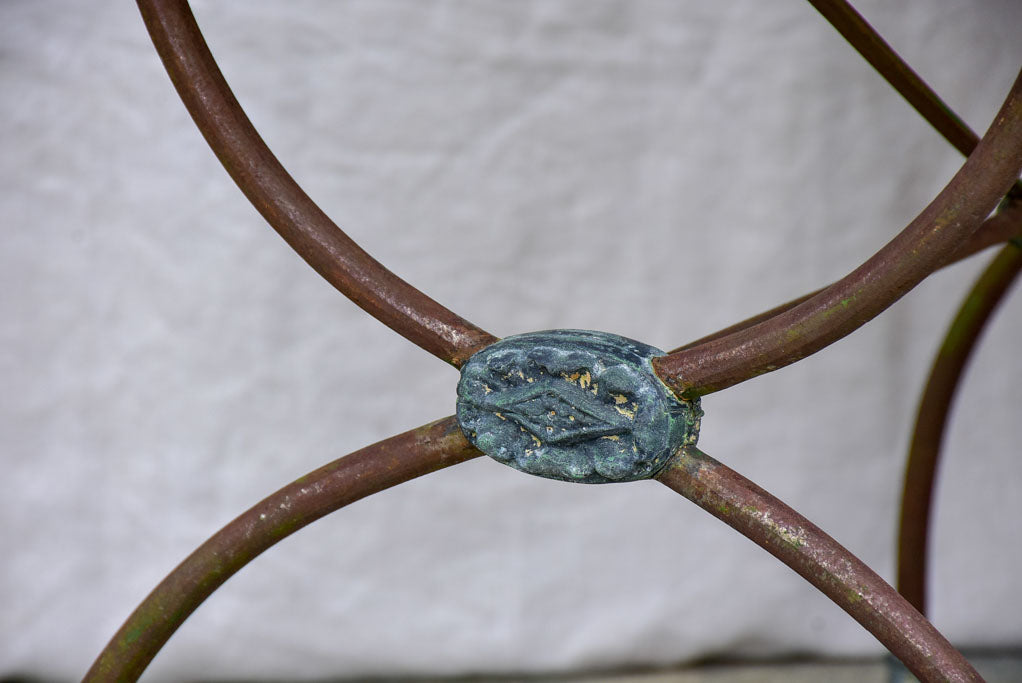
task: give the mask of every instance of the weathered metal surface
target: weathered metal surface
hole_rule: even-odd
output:
[[[927,595],[926,586],[929,532],[934,488],[944,436],[954,397],[970,357],[991,317],[1022,271],[1022,245],[1009,244],[1002,249],[983,272],[961,305],[934,360],[919,406],[908,457],[902,497],[899,526],[897,587],[900,593],[924,615],[927,610]]]
[[[186,1],[138,0],[142,16],[159,55],[182,100],[202,134],[233,180],[264,218],[306,262],[339,291],[378,320],[422,348],[457,367],[472,354],[497,338],[462,318],[394,274],[357,245],[300,188],[268,148],[247,117],[216,64]]]
[[[758,486],[694,447],[681,449],[657,479],[744,535],[788,566],[827,596],[868,630],[922,681],[978,682],[983,680],[965,658],[907,601],[865,564],[814,524]]]
[[[989,133],[954,180],[900,236],[845,279],[758,325],[670,356],[638,342],[599,333],[562,331],[517,337],[484,349],[477,367],[466,366],[459,389],[459,421],[466,434],[499,460],[541,476],[596,483],[656,476],[777,556],[848,611],[924,680],[977,680],[975,672],[933,627],[869,569],[812,524],[750,482],[694,449],[701,414],[697,397],[795,361],[856,329],[944,262],[972,233],[1022,165],[1022,86],[1017,82]],[[288,175],[254,130],[217,68],[185,2],[140,0],[143,16],[166,68],[200,130],[246,196],[292,247],[324,277],[364,309],[421,347],[457,366],[497,339],[434,302],[376,262],[325,216]],[[452,417],[361,450],[300,479],[253,507],[210,539],[172,572],[128,619],[86,676],[86,680],[134,680],[186,617],[226,579],[269,546],[326,513],[385,487],[477,455]],[[879,40],[879,59],[897,58],[845,2],[813,2],[859,48]],[[932,123],[939,100],[916,105]],[[653,374],[653,367],[678,393],[694,399],[680,402]],[[957,145],[964,151],[974,143],[959,127]]]
[[[845,0],[808,0],[811,4],[908,103],[948,142],[965,156],[970,156],[979,141],[979,137],[887,43],[871,25]],[[1022,191],[1022,181],[1016,180],[1011,191],[1017,195]]]
[[[458,390],[457,417],[466,435],[478,448],[500,462],[536,476],[583,483],[605,483],[643,479],[656,474],[678,447],[696,443],[701,412],[698,402],[678,401],[652,371],[650,360],[665,353],[651,346],[613,334],[576,330],[556,330],[511,336],[474,355],[463,367]]]
[[[846,0],[808,0],[886,81],[925,119],[950,143],[964,155],[968,157],[980,139],[939,97],[883,39]]]
[[[970,157],[935,199],[895,238],[854,271],[816,295],[786,311],[743,330],[652,361],[657,373],[678,395],[687,398],[708,394],[791,364],[850,334],[894,303],[952,256],[959,244],[970,237],[1013,185],[1022,170],[1022,75],[1021,71],[991,126]]]
[[[985,220],[981,225],[954,253],[940,268],[952,265],[994,245],[1008,243],[1019,243],[1022,239],[1022,195],[1016,196],[1016,184],[996,213]],[[821,292],[826,288],[821,288],[693,341],[671,350],[668,354],[674,354],[746,329],[791,309]]]
[[[190,614],[223,583],[262,552],[313,521],[354,501],[411,479],[481,455],[465,439],[452,416],[382,441],[345,456],[304,476],[261,501],[224,527],[197,549],[167,576],[132,613],[100,654],[84,678],[88,682],[137,680],[159,650]]]

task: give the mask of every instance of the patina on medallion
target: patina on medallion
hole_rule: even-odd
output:
[[[581,483],[605,483],[645,479],[657,474],[677,448],[696,443],[702,412],[698,401],[680,401],[655,375],[649,360],[665,353],[651,346],[614,334],[581,330],[554,330],[510,336],[477,353],[463,366],[458,387],[457,418],[465,434],[477,448],[502,463],[538,476]]]

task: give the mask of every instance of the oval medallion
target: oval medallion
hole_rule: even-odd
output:
[[[484,453],[509,466],[542,477],[584,483],[605,483],[643,479],[657,474],[677,448],[696,443],[702,412],[697,401],[679,401],[655,375],[649,360],[665,353],[654,347],[613,334],[580,330],[554,330],[510,336],[477,353],[463,366],[458,387],[457,419],[468,439]]]

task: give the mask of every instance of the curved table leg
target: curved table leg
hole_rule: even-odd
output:
[[[85,676],[84,681],[135,681],[175,631],[204,600],[240,569],[268,548],[308,524],[341,507],[377,492],[439,469],[471,459],[480,455],[465,438],[452,416],[371,445],[326,465],[302,477],[261,501],[216,533],[173,570],[141,603],[109,642]]]
[[[988,321],[1022,270],[1022,244],[1012,243],[1002,249],[979,278],[963,302],[951,325],[934,361],[919,407],[907,463],[902,498],[898,539],[898,590],[921,613],[926,613],[926,583],[928,534],[934,485],[944,435],[953,399],[969,359]]]
[[[956,649],[916,610],[885,581],[827,534],[789,507],[744,477],[695,448],[681,449],[666,469],[657,476],[659,480],[755,542],[791,568],[830,598],[860,623],[909,668],[922,681],[982,681],[981,677]]]

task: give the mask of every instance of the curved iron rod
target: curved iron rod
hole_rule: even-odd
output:
[[[658,475],[659,481],[692,501],[766,550],[816,587],[861,624],[898,658],[922,681],[982,681],[981,677],[955,648],[918,612],[885,581],[827,534],[789,507],[744,477],[695,448],[680,450],[665,470]]]
[[[653,364],[658,376],[683,398],[705,395],[790,364],[821,349],[854,331],[891,305],[949,258],[958,246],[970,237],[1017,179],[1022,168],[1022,76],[1021,72],[986,135],[945,188],[899,235],[846,277],[791,309],[739,332],[655,359]]]
[[[808,0],[813,6],[906,101],[941,135],[964,156],[971,154],[980,138],[887,43],[871,25],[845,0]],[[1022,181],[1016,181],[1010,192],[1016,196],[1022,196]]]
[[[900,515],[898,543],[898,591],[924,615],[927,610],[926,582],[930,516],[935,477],[952,402],[970,357],[991,317],[1022,270],[1022,245],[1013,243],[1003,248],[986,268],[961,305],[936,356],[919,406],[906,469]]]
[[[137,0],[144,22],[176,89],[203,136],[240,189],[266,220],[308,264],[344,295],[387,326],[429,352],[458,367],[474,353],[498,339],[470,323],[408,284],[366,253],[332,221],[295,182],[266,145],[248,119],[212,57],[187,3],[183,0]]]
[[[813,6],[905,100],[949,142],[965,156],[970,155],[980,139],[940,98],[883,39],[863,17],[846,0],[808,0]]]
[[[995,214],[987,219],[968,240],[941,268],[954,264],[994,245],[1003,243],[1022,237],[1022,198],[1016,199],[1009,192],[1009,198]],[[797,298],[674,349],[671,353],[682,351],[745,329],[793,308],[799,304],[820,293],[824,287]]]
[[[382,441],[345,456],[300,478],[258,503],[212,536],[170,573],[139,605],[103,650],[84,678],[87,682],[136,680],[177,628],[212,592],[259,554],[304,526],[337,509],[369,495],[417,477],[481,455],[465,438],[452,416]]]
[[[966,156],[974,150],[979,138],[904,61],[851,5],[843,0],[808,0],[814,7],[867,61],[922,116],[950,143]],[[1002,211],[987,220],[945,266],[963,259],[994,244],[1004,242],[1017,235],[1016,222],[1000,220]],[[792,308],[822,291],[822,288],[672,350],[672,354],[747,328]],[[1008,196],[1022,196],[1022,182],[1017,181]]]

